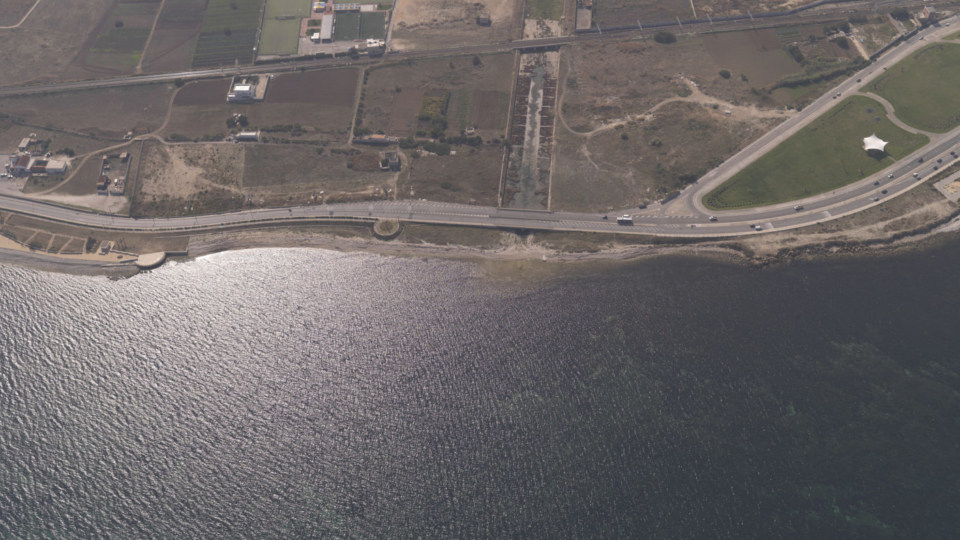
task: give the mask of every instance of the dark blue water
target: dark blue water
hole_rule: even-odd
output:
[[[303,250],[265,250],[220,254],[115,282],[0,266],[0,537],[5,538],[804,538],[960,538],[960,242],[936,248],[894,257],[798,264],[760,271],[696,258],[670,257],[617,266],[578,267],[546,279],[509,281],[490,277],[473,264]]]

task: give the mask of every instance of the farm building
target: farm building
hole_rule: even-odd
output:
[[[227,96],[227,102],[246,102],[254,100],[254,89],[252,85],[246,84],[235,84]]]
[[[45,167],[45,172],[48,174],[65,174],[67,167],[67,162],[63,160],[48,160]]]
[[[25,152],[29,147],[32,142],[32,141],[29,137],[27,138],[23,138],[18,147],[19,152]]]
[[[236,135],[235,139],[238,141],[244,141],[257,142],[259,139],[259,131],[241,131]]]
[[[376,145],[389,145],[399,142],[397,137],[388,136],[380,134],[375,134],[373,135],[366,135],[354,141],[358,143]]]
[[[31,163],[31,159],[29,155],[23,154],[16,157],[11,167],[11,171],[14,173],[23,173],[27,172],[30,168]]]
[[[330,13],[323,14],[320,35],[320,41],[324,43],[329,43],[332,41],[335,21],[335,16]]]
[[[320,32],[314,32],[311,36],[310,40],[316,43],[320,43],[321,41],[321,36]]]
[[[110,183],[109,177],[105,175],[101,175],[98,180],[96,184],[96,188],[99,194],[106,194],[106,191]]]

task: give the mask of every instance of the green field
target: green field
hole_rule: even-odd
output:
[[[926,136],[911,134],[894,125],[887,117],[884,108],[872,99],[856,96],[843,101],[822,117],[800,131],[707,195],[704,202],[710,208],[719,210],[769,205],[800,199],[839,188],[866,177],[883,169],[926,144],[929,140]],[[862,139],[873,133],[889,143],[886,147],[888,155],[878,158],[867,154],[862,148]]]
[[[563,0],[527,0],[526,5],[526,18],[546,20],[559,20],[563,13]]]
[[[224,65],[231,65],[236,61],[248,64],[252,59],[262,2],[253,0],[240,1],[236,0],[209,0],[202,24],[192,62],[193,67]]]
[[[367,12],[361,14],[360,33],[359,37],[362,39],[376,39],[381,40],[385,38],[385,31],[386,13],[382,12]]]
[[[359,28],[361,17],[359,12],[340,12],[335,15],[334,36],[334,41],[349,41],[358,39],[360,30]]]
[[[888,100],[894,107],[897,118],[917,129],[940,133],[946,132],[960,125],[960,44],[937,44],[922,49],[892,67],[888,71],[860,90],[877,94]]]
[[[301,19],[310,15],[311,0],[267,0],[263,26],[258,51],[258,55],[270,55],[297,54]]]
[[[86,61],[91,64],[129,67],[137,65],[150,32],[149,28],[114,28],[98,36],[86,57]]]

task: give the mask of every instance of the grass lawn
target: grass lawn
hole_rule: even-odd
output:
[[[262,55],[283,54],[296,54],[298,49],[300,27],[302,18],[310,14],[311,4],[310,0],[268,0],[265,9],[265,14],[258,52]]]
[[[885,74],[861,89],[884,97],[894,106],[897,117],[905,123],[915,128],[938,133],[946,132],[960,125],[960,53],[960,44],[936,44],[918,51],[889,69]]]
[[[563,13],[563,1],[559,0],[529,0],[526,4],[526,18],[538,19],[559,20]]]
[[[706,196],[704,203],[710,208],[719,210],[769,205],[800,199],[842,187],[879,171],[921,147],[929,141],[927,136],[911,134],[894,125],[886,116],[884,108],[877,102],[868,98],[856,96],[845,100],[822,117],[781,144]],[[873,133],[889,143],[886,147],[888,155],[878,159],[869,155],[862,149],[862,139]]]

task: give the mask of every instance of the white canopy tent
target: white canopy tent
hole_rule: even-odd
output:
[[[880,139],[874,133],[870,136],[863,139],[864,143],[863,150],[869,151],[874,150],[880,152],[884,152],[884,149],[887,142]]]

